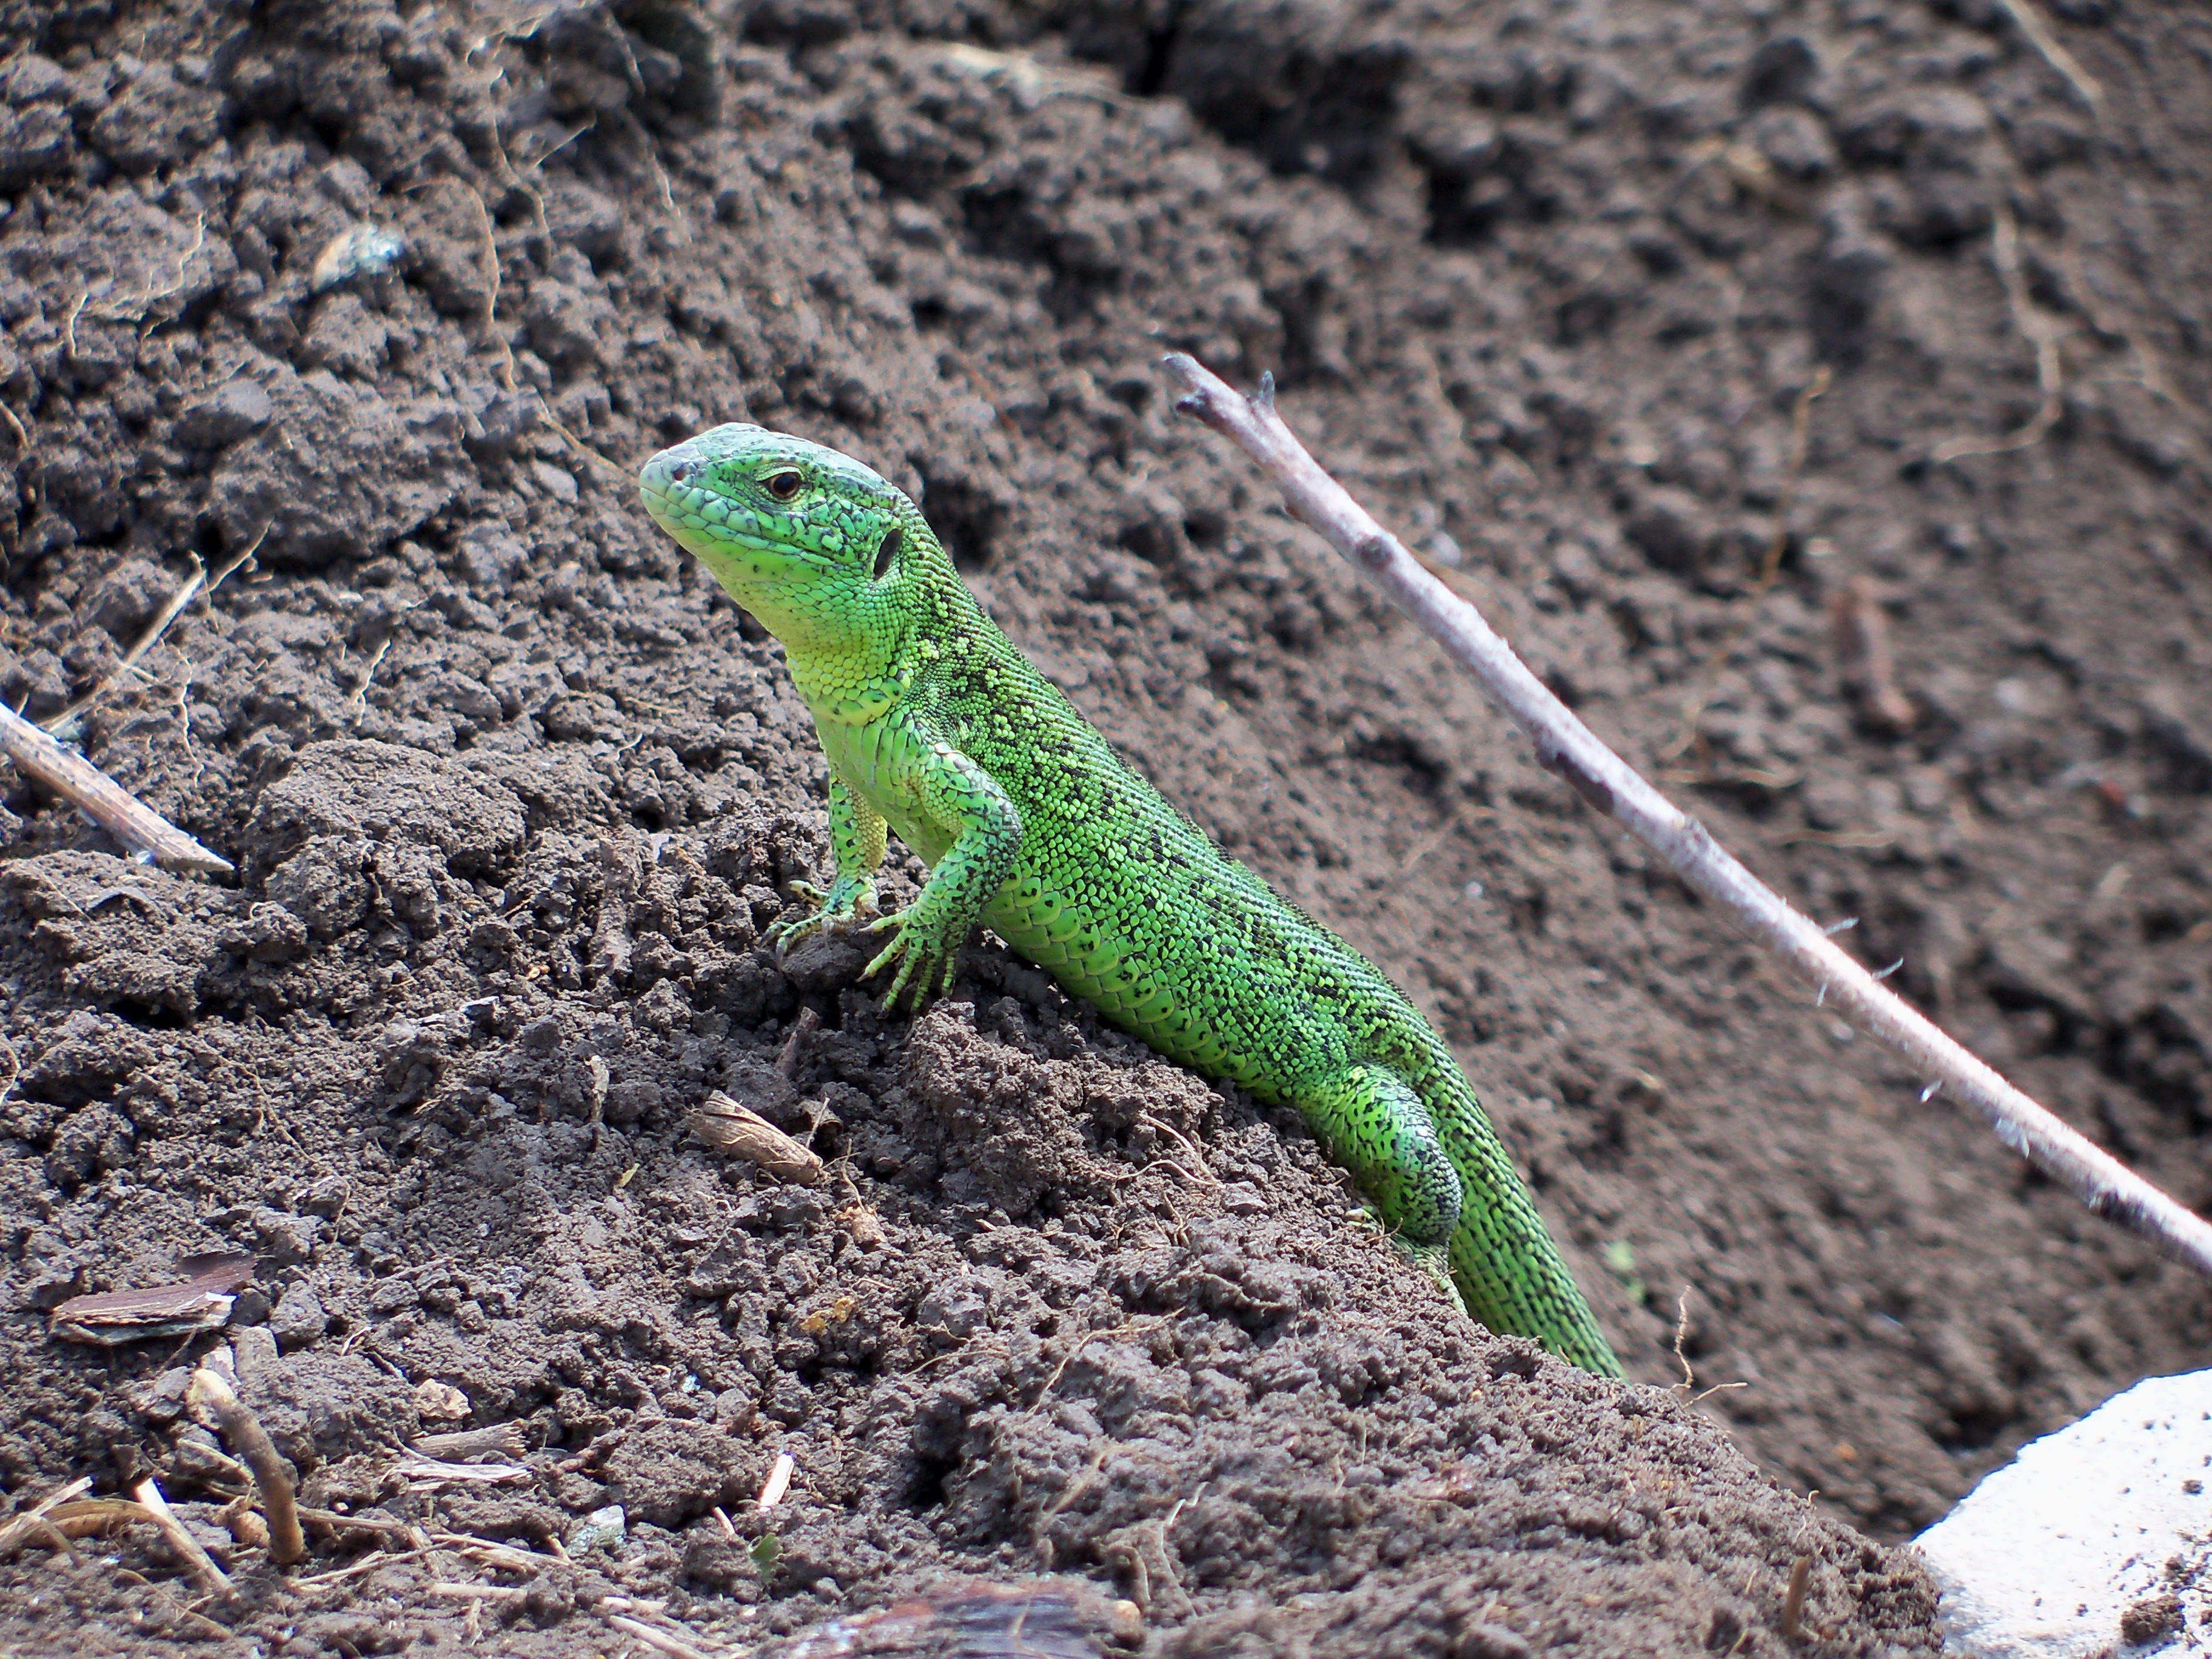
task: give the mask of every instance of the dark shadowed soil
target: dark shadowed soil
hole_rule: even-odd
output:
[[[1246,382],[1273,368],[1291,422],[1372,506],[1468,586],[1555,688],[1773,880],[1996,1063],[2195,1207],[2212,1203],[2212,21],[2190,4],[2042,0],[2055,58],[1994,4],[1250,0],[644,0],[525,7],[182,3],[0,8],[0,696],[42,720],[98,688],[81,740],[121,781],[240,866],[234,881],[162,875],[9,775],[0,824],[0,1504],[21,1509],[81,1475],[116,1493],[151,1471],[237,1587],[210,1600],[145,1528],[0,1561],[0,1653],[646,1652],[627,1618],[712,1650],[848,1618],[843,1650],[1346,1656],[1928,1651],[1933,1589],[1900,1541],[2018,1445],[2143,1375],[2207,1363],[2204,1287],[2100,1224],[1790,984],[1573,795],[1224,448],[1174,415],[1153,360],[1176,347]],[[1601,1384],[1455,1321],[1376,1232],[1297,1126],[1150,1057],[981,940],[953,998],[916,1021],[878,1013],[842,945],[777,963],[759,939],[824,856],[822,763],[778,651],[650,528],[613,462],[737,417],[848,447],[917,494],[992,611],[1097,723],[1228,848],[1376,957],[1455,1042],[1639,1386]],[[372,1516],[384,1534],[317,1528],[289,1575],[217,1523],[237,1474],[184,1406],[188,1366],[219,1344],[315,1509]],[[257,1258],[228,1329],[100,1349],[54,1336],[48,1310],[228,1249]],[[688,1138],[689,1115],[719,1088],[813,1142],[830,1179],[788,1188]],[[410,1440],[504,1425],[518,1474],[492,1484],[401,1472]],[[195,558],[225,577],[117,673]],[[1683,1286],[1698,1385],[1743,1384],[1688,1404],[1672,1349]],[[772,1510],[753,1501],[781,1453],[796,1479]]]

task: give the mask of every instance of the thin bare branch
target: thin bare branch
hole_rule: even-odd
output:
[[[45,728],[60,741],[75,741],[82,730],[82,714],[100,701],[125,674],[134,672],[138,661],[158,641],[206,580],[206,567],[197,553],[191,554],[191,573],[173,592],[136,643],[112,672],[52,720],[45,722]]]
[[[82,714],[101,699],[125,675],[136,673],[138,663],[161,639],[204,586],[210,596],[222,581],[253,556],[267,535],[267,523],[242,552],[230,559],[210,579],[204,562],[197,553],[191,554],[191,573],[173,593],[113,672],[54,719],[45,723],[45,729],[64,743],[76,742],[81,732]]]
[[[2010,1084],[1875,979],[1812,921],[1790,906],[1603,744],[1549,691],[1474,608],[1454,595],[1316,462],[1276,414],[1271,376],[1249,400],[1183,353],[1164,360],[1187,392],[1177,406],[1238,444],[1277,481],[1296,517],[1320,532],[1480,679],[1487,692],[1532,738],[1538,762],[1564,777],[1593,808],[1616,819],[1656,850],[1689,887],[1728,910],[1812,985],[1842,1017],[1907,1058],[1919,1075],[1979,1110],[2005,1142],[2098,1212],[2205,1276],[2212,1278],[2212,1226],[2103,1151]]]
[[[795,1081],[799,1067],[813,1033],[821,1025],[821,1016],[810,1006],[801,1009],[775,1062],[775,1069],[787,1079]]]
[[[426,1458],[459,1462],[486,1454],[495,1454],[512,1459],[521,1457],[526,1447],[520,1427],[510,1422],[483,1428],[420,1437],[409,1443],[408,1449]]]
[[[40,728],[0,703],[0,749],[26,777],[76,805],[136,854],[168,869],[200,873],[230,873],[234,866],[154,812],[82,756],[63,747]]]
[[[507,1606],[520,1605],[532,1594],[528,1587],[489,1585],[477,1583],[440,1582],[428,1585],[429,1594],[443,1598],[463,1601],[489,1601]]]
[[[668,1659],[715,1659],[715,1655],[730,1652],[727,1649],[705,1650],[673,1633],[615,1613],[602,1611],[601,1617],[610,1625]]]
[[[1793,1563],[1778,1626],[1785,1640],[1794,1641],[1799,1638],[1809,1583],[1812,1557],[1802,1554]]]
[[[50,1495],[28,1510],[0,1523],[0,1562],[10,1559],[23,1544],[36,1540],[51,1542],[60,1538],[62,1547],[67,1547],[67,1537],[45,1518],[50,1512],[76,1499],[91,1487],[89,1477],[79,1479]]]

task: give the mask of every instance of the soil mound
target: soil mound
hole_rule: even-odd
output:
[[[1468,686],[1169,404],[1152,361],[1181,348],[1237,379],[1276,372],[1288,416],[1344,479],[1480,599],[1546,678],[1761,868],[1997,1064],[2192,1206],[2212,1202],[2212,542],[2206,538],[2208,62],[2193,15],[2067,0],[2038,42],[2000,5],[1717,6],[616,0],[516,11],[356,3],[15,8],[0,72],[0,695],[43,720],[89,692],[88,752],[241,871],[228,886],[153,872],[20,786],[0,804],[0,1486],[18,1506],[85,1474],[105,1492],[152,1470],[240,1589],[202,1603],[152,1536],[0,1564],[0,1646],[117,1653],[173,1641],[347,1656],[483,1637],[514,1653],[602,1652],[628,1617],[729,1642],[856,1620],[838,1638],[952,1651],[1019,1627],[1067,1652],[1441,1654],[1782,1652],[1794,1571],[1805,1640],[1841,1654],[1931,1649],[1931,1588],[1897,1540],[2021,1443],[2142,1375],[2206,1362],[2202,1288],[2056,1194],[1783,980],[1523,753]],[[761,936],[824,857],[822,762],[778,653],[643,519],[618,468],[714,421],[746,418],[848,447],[916,494],[991,610],[1073,699],[1231,852],[1370,951],[1454,1040],[1641,1388],[1604,1385],[1456,1322],[1371,1229],[1297,1124],[1162,1064],[983,941],[950,1001],[915,1021],[880,1015],[842,946],[775,961]],[[289,1580],[217,1524],[236,1473],[184,1409],[192,1342],[94,1349],[52,1338],[46,1310],[219,1249],[258,1258],[225,1340],[308,1505],[386,1527],[331,1533]],[[688,1115],[718,1088],[813,1144],[830,1181],[783,1188],[688,1140]],[[489,1485],[401,1472],[398,1449],[428,1433],[501,1425],[519,1476]],[[199,559],[210,580],[134,667],[121,660]],[[781,1453],[798,1475],[774,1510],[752,1503]]]

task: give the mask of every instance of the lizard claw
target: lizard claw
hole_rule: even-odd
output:
[[[877,906],[873,883],[860,878],[840,878],[826,891],[808,882],[796,879],[790,884],[792,892],[800,899],[814,902],[817,908],[809,914],[777,921],[765,933],[780,963],[793,946],[817,933],[826,936],[842,933],[876,913]]]
[[[934,998],[951,993],[958,964],[957,942],[942,938],[943,928],[933,927],[928,918],[917,918],[912,908],[871,922],[865,930],[871,933],[896,930],[893,938],[864,969],[863,977],[871,977],[896,962],[897,970],[881,1006],[887,1012],[896,1012],[910,986],[915,994],[911,1008],[917,1012]]]
[[[1424,1245],[1413,1243],[1401,1234],[1392,1234],[1389,1238],[1393,1247],[1407,1260],[1427,1273],[1447,1296],[1453,1307],[1464,1317],[1468,1314],[1464,1301],[1451,1273],[1448,1247],[1442,1244]]]

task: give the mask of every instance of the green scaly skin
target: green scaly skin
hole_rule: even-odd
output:
[[[1620,1368],[1472,1090],[1441,1037],[1371,963],[1219,851],[1116,754],[980,610],[914,503],[874,471],[834,450],[750,425],[731,424],[659,453],[641,471],[641,495],[653,517],[783,644],[795,684],[813,714],[831,771],[829,812],[836,873],[814,914],[778,930],[781,945],[818,931],[862,927],[890,936],[868,972],[896,968],[886,1003],[949,991],[962,944],[980,922],[1117,1025],[1191,1068],[1298,1109],[1334,1158],[1352,1172],[1397,1239],[1492,1329],[1529,1336],[1589,1371],[1618,1376]],[[889,830],[932,869],[919,898],[896,915],[877,916],[873,882]]]

